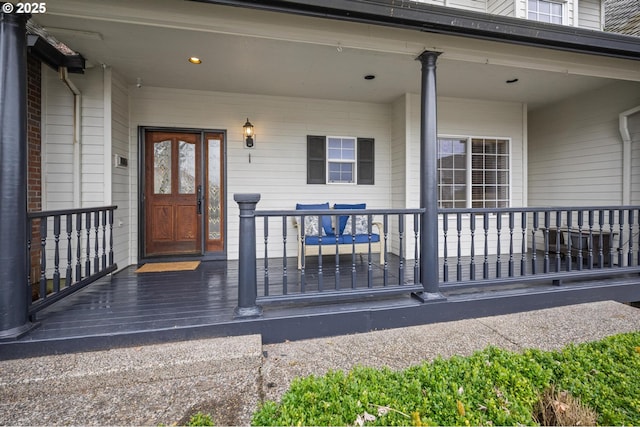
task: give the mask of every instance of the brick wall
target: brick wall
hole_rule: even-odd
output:
[[[27,139],[28,145],[27,208],[30,212],[42,210],[42,186],[41,153],[42,142],[41,135],[41,61],[29,55],[27,65]],[[31,279],[32,283],[38,280],[40,275],[40,244],[39,221],[35,221],[32,228],[31,273]]]

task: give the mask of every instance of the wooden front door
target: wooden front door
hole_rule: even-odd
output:
[[[146,132],[145,141],[145,256],[152,256],[182,254],[202,254],[202,174],[201,169],[202,157],[201,133]]]
[[[223,259],[225,255],[225,134],[221,132],[210,132],[195,130],[188,132],[156,131],[145,131],[144,136],[144,238],[143,256],[199,255],[205,253],[214,259]]]

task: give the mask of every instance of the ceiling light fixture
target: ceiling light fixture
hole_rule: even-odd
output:
[[[193,64],[201,64],[202,62],[202,60],[200,58],[193,56],[189,58],[188,61]]]

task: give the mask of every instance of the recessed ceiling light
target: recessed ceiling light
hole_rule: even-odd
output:
[[[371,74],[367,75],[365,75],[364,78],[366,80],[371,80],[375,79],[376,76]]]
[[[202,60],[200,58],[196,57],[191,57],[187,60],[191,63],[194,64],[201,64],[202,62]]]

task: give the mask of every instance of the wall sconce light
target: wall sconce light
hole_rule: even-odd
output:
[[[255,140],[254,142],[255,137],[254,130],[254,126],[250,123],[248,117],[246,122],[243,126],[243,133],[245,145],[246,148],[253,148]]]

